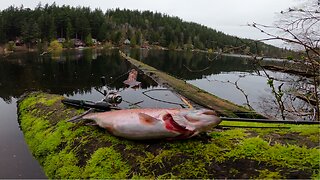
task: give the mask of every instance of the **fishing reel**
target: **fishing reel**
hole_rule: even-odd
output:
[[[102,100],[104,101],[111,104],[116,105],[121,103],[122,101],[122,96],[116,92],[114,91],[109,91],[109,93],[106,85],[106,81],[104,76],[102,76],[101,79],[103,87],[103,91],[102,94],[106,97]]]
[[[111,104],[120,104],[122,101],[122,96],[119,94],[115,92],[109,92],[106,96],[104,100],[105,101]]]

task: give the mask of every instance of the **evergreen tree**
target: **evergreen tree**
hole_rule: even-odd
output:
[[[280,54],[284,54],[287,52],[273,46],[262,43],[257,43],[258,47],[252,40],[235,38],[207,27],[194,23],[182,21],[180,18],[147,11],[142,12],[135,10],[121,10],[118,8],[114,10],[108,10],[105,14],[99,9],[92,10],[86,7],[75,7],[65,6],[59,7],[54,3],[51,5],[47,4],[43,5],[39,4],[34,10],[22,7],[18,8],[12,6],[0,12],[0,43],[14,40],[19,36],[29,42],[35,39],[40,38],[44,41],[50,42],[58,37],[65,37],[67,39],[76,38],[84,40],[89,36],[96,38],[100,41],[110,41],[114,44],[120,44],[126,38],[130,39],[133,45],[139,45],[146,41],[150,44],[156,44],[174,49],[180,47],[187,49],[197,48],[198,49],[222,49],[225,47],[239,46],[243,43],[250,48],[251,53],[263,52],[267,55]]]
[[[108,30],[108,26],[106,21],[104,21],[99,30],[99,32],[97,36],[97,39],[100,41],[105,41],[107,38]]]
[[[54,20],[54,18],[49,18],[49,22],[48,20],[49,23],[47,40],[50,41],[52,41],[57,38],[57,34],[56,27]]]
[[[37,42],[40,36],[40,30],[38,24],[33,20],[31,19],[23,23],[21,31],[22,31],[22,38],[25,43],[30,47],[31,45],[32,44]]]
[[[66,39],[68,40],[72,38],[73,36],[73,27],[69,18],[68,17],[66,23],[67,21],[66,31]]]
[[[92,46],[93,44],[92,36],[90,32],[86,37],[85,40],[85,44],[88,46]]]
[[[5,25],[6,25],[4,21],[4,17],[3,19],[1,16],[0,14],[0,43],[5,43],[7,41],[6,34]]]

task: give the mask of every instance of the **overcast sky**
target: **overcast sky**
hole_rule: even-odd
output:
[[[48,0],[0,0],[0,9],[2,10],[11,5],[19,6],[23,4],[24,7],[34,8],[40,2],[43,4],[52,4],[54,1],[58,5],[84,6],[93,8],[99,8],[103,10],[119,8],[122,9],[126,8],[127,9],[149,10],[169,14],[167,15],[177,16],[186,21],[196,22],[231,35],[253,39],[260,39],[265,37],[258,31],[246,26],[249,23],[255,22],[261,24],[272,25],[278,18],[280,11],[296,6],[301,3],[301,0],[198,0],[194,1],[188,0],[54,0],[56,1]]]

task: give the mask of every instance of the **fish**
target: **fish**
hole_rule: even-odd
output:
[[[99,126],[107,130],[111,134],[115,136],[122,137],[127,139],[136,140],[165,139],[184,139],[192,137],[202,132],[207,131],[216,126],[222,121],[213,110],[203,109],[160,109],[129,109],[109,111],[100,113],[90,113],[72,121],[87,120],[92,120]]]
[[[127,80],[123,81],[123,83],[131,87],[135,87],[140,85],[142,83],[138,81],[137,82],[137,77],[138,73],[137,70],[133,69],[131,69],[128,76]]]

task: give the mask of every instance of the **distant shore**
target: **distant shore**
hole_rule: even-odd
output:
[[[313,74],[298,66],[300,65],[290,60],[279,58],[264,57],[248,55],[240,54],[218,53],[220,52],[212,52],[209,54],[213,54],[217,56],[222,56],[235,57],[251,59],[262,60],[260,64],[263,68],[275,71],[281,72],[285,72],[293,74],[296,74],[308,77],[314,76]],[[51,52],[48,51],[41,51],[41,52],[36,48],[27,48],[26,45],[20,46],[15,46],[13,51],[8,50],[5,46],[6,45],[0,45],[0,56],[6,57],[10,55],[11,54],[17,53],[32,52],[36,52],[38,51],[40,55],[44,55]],[[115,49],[125,47],[127,46],[111,46],[107,48],[101,45],[97,46],[83,47],[82,48],[105,49]],[[168,48],[160,46],[151,45],[144,49],[168,50],[170,50]],[[209,53],[209,52],[205,50],[195,49],[190,51],[193,52]],[[75,47],[71,48],[63,48],[63,50],[73,49],[77,49],[80,47]],[[175,49],[177,50],[172,50],[175,51],[185,51],[182,49]],[[129,47],[132,48],[143,48],[139,46],[135,46],[137,47]],[[276,62],[278,64],[273,64],[272,62]]]

